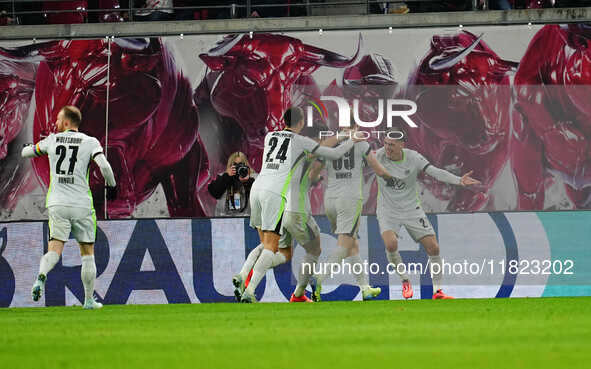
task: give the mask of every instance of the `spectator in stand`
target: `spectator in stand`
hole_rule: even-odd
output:
[[[238,18],[245,18],[247,9],[246,8],[246,0],[222,0],[211,3],[211,0],[208,5],[225,6],[224,8],[218,8],[214,10],[214,14],[216,15],[211,18],[223,19]],[[250,17],[259,17],[261,16],[259,12],[254,6],[251,9]],[[254,0],[250,3],[261,4],[265,2],[262,0]],[[261,8],[264,9],[273,9],[271,8]]]
[[[119,0],[98,0],[98,9],[112,9],[104,12],[98,13],[98,22],[122,22],[126,20],[126,14],[124,10],[129,7],[127,2],[120,4]],[[123,11],[118,11],[115,9],[121,9],[122,7]]]
[[[406,3],[404,2],[383,2],[380,8],[382,14],[405,14],[409,12],[410,10]]]
[[[146,0],[145,4],[142,9],[136,11],[134,20],[141,21],[163,21],[170,20],[174,19],[173,0]]]
[[[8,12],[10,11],[10,4],[8,3],[3,3],[1,7],[0,8],[0,26],[16,24],[16,18],[10,17]]]
[[[49,1],[43,2],[42,9],[44,11],[49,11],[45,15],[48,24],[68,24],[85,23],[87,19],[87,11],[88,6],[86,0],[80,0],[76,1]],[[50,12],[59,10],[63,12],[58,13]]]

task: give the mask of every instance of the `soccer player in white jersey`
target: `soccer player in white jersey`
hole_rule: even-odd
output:
[[[355,142],[353,147],[345,153],[343,157],[327,163],[327,186],[324,196],[324,204],[327,217],[331,224],[332,231],[337,235],[337,250],[328,259],[329,264],[335,263],[339,264],[344,261],[351,265],[351,271],[360,270],[360,273],[353,273],[356,281],[361,290],[363,300],[370,300],[378,296],[382,292],[379,287],[370,287],[367,272],[362,268],[363,262],[359,255],[358,229],[363,205],[363,169],[367,163],[374,171],[378,177],[388,180],[392,177],[383,166],[379,164],[375,156],[371,151],[369,143],[365,141]],[[312,297],[316,302],[321,300],[322,283],[328,274],[317,274],[312,282],[313,293]]]
[[[241,302],[257,302],[254,293],[256,288],[268,269],[285,261],[291,256],[291,250],[281,249],[277,253],[281,230],[282,220],[288,199],[292,191],[298,191],[292,184],[292,178],[300,178],[303,165],[308,154],[312,154],[332,160],[340,157],[352,147],[354,142],[349,140],[337,148],[332,148],[321,146],[312,139],[299,135],[305,124],[303,109],[295,107],[287,110],[283,117],[286,127],[283,131],[268,132],[265,138],[262,169],[254,183],[250,195],[251,212],[250,223],[252,227],[257,228],[261,240],[264,246],[254,265],[252,277],[248,286],[241,295]],[[274,258],[281,258],[282,256],[286,259],[274,262]]]
[[[80,111],[75,106],[64,106],[57,115],[56,125],[58,133],[50,135],[36,144],[24,146],[21,156],[29,158],[48,155],[50,167],[50,181],[46,201],[48,212],[50,237],[47,253],[41,258],[38,276],[32,288],[32,299],[37,302],[43,294],[47,275],[58,261],[71,232],[79,244],[82,262],[81,275],[85,294],[84,309],[97,309],[103,306],[94,300],[94,284],[96,277],[96,267],[94,257],[94,244],[96,237],[96,217],[88,179],[91,159],[99,166],[101,172],[107,183],[107,199],[112,200],[116,195],[116,184],[113,172],[105,156],[98,140],[78,131],[82,118]]]
[[[290,299],[290,302],[314,302],[305,295],[305,290],[313,270],[314,266],[317,262],[321,252],[320,243],[320,230],[311,213],[311,207],[308,195],[310,186],[321,180],[320,173],[324,166],[324,160],[311,154],[307,154],[301,172],[301,177],[292,176],[290,185],[295,190],[288,192],[291,196],[287,199],[285,212],[282,222],[282,233],[278,245],[278,252],[275,253],[271,267],[275,267],[290,260],[293,253],[293,242],[297,241],[306,251],[302,265],[306,265],[308,267],[299,269],[296,288]],[[262,243],[250,252],[240,272],[232,279],[235,287],[234,292],[239,302],[245,286],[244,280],[248,284],[248,274],[252,269],[263,248]],[[335,135],[321,142],[318,127],[311,127],[306,129],[306,136],[325,146],[335,146],[338,142]]]
[[[321,252],[320,241],[320,230],[311,212],[311,205],[308,193],[311,186],[321,180],[320,173],[324,166],[324,159],[308,154],[303,164],[300,177],[292,177],[292,190],[288,199],[282,224],[283,232],[279,241],[279,248],[292,248],[294,239],[300,244],[306,252],[303,261],[298,270],[296,287],[290,298],[290,302],[314,302],[305,295],[307,286]],[[316,142],[320,143],[318,129],[312,128],[306,131]],[[338,143],[333,137],[321,143],[328,146],[333,146]]]
[[[378,177],[377,217],[385,247],[388,260],[394,266],[402,281],[404,298],[411,298],[413,294],[408,275],[403,268],[397,266],[403,262],[398,250],[398,237],[400,229],[404,226],[414,241],[422,244],[428,254],[434,293],[432,299],[448,299],[452,297],[443,293],[441,287],[441,272],[442,262],[439,252],[439,245],[432,227],[422,208],[418,195],[417,176],[420,172],[424,172],[438,180],[446,183],[463,186],[479,184],[480,182],[470,177],[471,171],[459,177],[447,171],[434,167],[418,152],[404,148],[406,134],[401,127],[394,127],[386,133],[383,148],[379,149],[376,154],[378,160],[394,178],[388,182]]]

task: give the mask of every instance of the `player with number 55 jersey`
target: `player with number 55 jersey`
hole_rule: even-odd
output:
[[[380,178],[391,179],[390,175],[378,162],[369,145],[365,140],[354,144],[342,157],[327,163],[327,186],[324,197],[324,204],[327,217],[331,224],[332,231],[337,235],[337,249],[328,257],[328,263],[339,264],[344,261],[351,265],[354,276],[361,291],[363,300],[372,300],[381,293],[380,287],[370,287],[367,273],[357,265],[364,265],[359,253],[359,242],[356,240],[363,203],[363,168],[368,164]],[[328,275],[319,273],[313,280],[313,300],[320,301],[323,281]]]

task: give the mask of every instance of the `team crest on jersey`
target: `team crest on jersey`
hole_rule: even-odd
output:
[[[406,187],[406,183],[400,179],[394,177],[391,179],[393,180],[388,183],[387,182],[387,186],[392,188],[395,190],[404,190]]]

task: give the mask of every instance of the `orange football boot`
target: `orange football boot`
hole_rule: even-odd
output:
[[[297,297],[292,293],[290,300],[290,302],[308,302],[312,303],[313,301],[307,297],[305,293],[300,297]]]
[[[454,299],[454,297],[447,295],[444,293],[443,293],[441,289],[438,289],[433,295],[432,299]]]
[[[406,280],[402,282],[402,296],[406,299],[412,298],[413,296],[413,291],[410,281]]]

